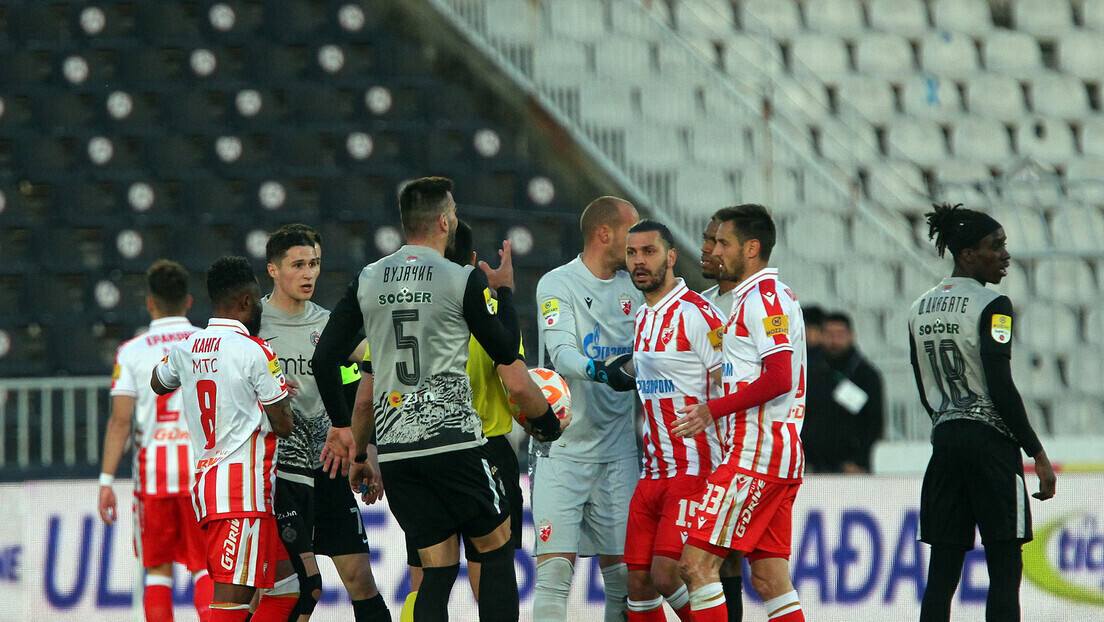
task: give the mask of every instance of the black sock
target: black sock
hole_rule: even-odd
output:
[[[1019,590],[1022,576],[1022,545],[1017,541],[1004,541],[984,545],[990,585],[987,596],[985,619],[990,622],[1009,620],[1020,620]]]
[[[733,577],[721,577],[720,581],[724,593],[728,615],[728,622],[742,622],[742,575],[737,575]]]
[[[423,567],[423,579],[419,589],[414,609],[413,616],[415,622],[439,622],[448,619],[448,603],[453,585],[458,575],[460,567],[458,563],[454,565],[443,567]]]
[[[511,541],[507,541],[504,545],[491,551],[479,554],[482,565],[479,587],[479,621],[484,622],[495,622],[499,621],[516,622],[519,617],[519,597],[514,564],[515,549]]]
[[[352,601],[355,622],[391,622],[391,617],[382,594],[377,594],[376,596],[366,599],[356,600]]]
[[[966,550],[952,545],[932,545],[927,582],[921,606],[920,622],[947,622],[950,617],[951,603],[961,577]]]

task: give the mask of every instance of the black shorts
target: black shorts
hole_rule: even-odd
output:
[[[487,438],[485,448],[490,456],[492,466],[494,471],[505,490],[505,497],[509,503],[511,516],[511,541],[515,549],[522,549],[522,513],[523,501],[519,468],[516,453],[506,434]],[[463,536],[465,557],[468,561],[479,562],[481,557],[474,545],[467,536]],[[416,567],[422,566],[417,549],[407,537],[406,541],[407,547],[408,565]]]
[[[989,425],[971,420],[954,420],[935,426],[933,433],[933,452],[923,480],[920,515],[920,540],[930,544],[948,544],[970,549],[974,546],[976,525],[983,543],[1006,541],[1028,542],[1033,538],[1027,490],[1023,478],[1023,464],[1018,445]]]
[[[491,532],[509,517],[511,509],[501,479],[491,467],[491,457],[484,446],[425,456],[382,462],[380,466],[391,511],[411,544],[416,548],[426,548],[444,541],[458,533],[473,537],[480,537]]]
[[[358,505],[345,476],[332,479],[320,469],[307,476],[293,473],[278,472],[274,497],[275,508],[280,535],[290,555],[299,555],[310,552],[331,557],[369,552],[367,537]],[[300,478],[313,478],[314,486],[304,483]]]

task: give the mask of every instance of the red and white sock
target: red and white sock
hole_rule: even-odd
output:
[[[146,574],[143,603],[146,622],[172,622],[173,618],[172,599],[172,577],[152,574]]]
[[[663,602],[663,597],[658,597],[652,600],[642,601],[637,601],[629,599],[627,602],[628,609],[627,613],[629,622],[666,622],[666,616],[662,608]]]
[[[283,579],[277,581],[272,588],[264,593],[259,600],[257,608],[252,617],[252,622],[286,622],[297,604],[299,595],[299,585],[297,575],[293,574]]]
[[[795,590],[764,602],[764,607],[768,614],[768,619],[773,622],[805,622],[805,619],[798,596]]]
[[[200,622],[210,622],[211,617],[210,610],[210,606],[213,596],[213,591],[214,583],[206,570],[201,570],[194,574],[193,601],[199,617]]]
[[[211,603],[210,608],[210,622],[243,622],[249,618],[249,604],[223,603]]]
[[[719,581],[707,584],[689,593],[690,606],[695,622],[727,622],[728,618],[726,603],[722,586]]]
[[[682,584],[671,596],[666,598],[667,602],[675,612],[681,622],[690,622],[694,619],[691,611],[688,588]]]

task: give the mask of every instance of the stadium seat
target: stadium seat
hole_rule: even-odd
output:
[[[818,260],[830,260],[838,257],[839,248],[852,248],[847,225],[843,218],[837,215],[823,212],[809,212],[798,218],[792,219],[786,232],[788,243],[797,255],[805,259]]]
[[[938,121],[952,121],[961,116],[962,110],[958,88],[952,80],[935,77],[918,75],[908,78],[903,82],[902,93],[902,101],[905,114]]]
[[[1058,60],[1061,71],[1079,78],[1090,80],[1098,79],[1104,72],[1104,33],[1085,30],[1074,30],[1067,33],[1058,39]]]
[[[1028,157],[1051,166],[1063,165],[1071,159],[1077,157],[1075,139],[1070,125],[1061,119],[1041,118],[1025,119],[1017,126],[1015,142],[1019,156]]]
[[[932,7],[933,19],[935,27],[942,30],[974,36],[983,36],[988,34],[993,27],[989,3],[985,0],[935,0]]]
[[[1097,288],[1097,283],[1087,262],[1083,259],[1071,257],[1041,257],[1035,261],[1033,281],[1037,299],[1072,305],[1093,304],[1100,301],[1100,293]]]
[[[891,157],[871,164],[867,168],[867,194],[871,199],[890,206],[905,206],[926,205],[929,200],[929,194],[921,172],[915,164]]]
[[[962,203],[967,207],[977,209],[992,201],[994,197],[990,194],[993,178],[987,166],[976,162],[948,161],[936,165],[933,170],[933,180],[935,184],[935,193],[939,200],[953,204]]]
[[[674,188],[674,203],[683,213],[697,214],[703,217],[711,216],[716,210],[718,205],[728,205],[738,198],[726,172],[714,168],[696,167],[694,168],[684,168],[677,173]]]
[[[1083,0],[1081,7],[1082,20],[1084,27],[1100,32],[1104,32],[1104,0]]]
[[[1095,345],[1104,345],[1104,308],[1098,305],[1090,307],[1086,310],[1085,321],[1085,338],[1087,343]]]
[[[1065,205],[1057,210],[1052,217],[1051,226],[1052,237],[1058,246],[1063,250],[1091,255],[1097,252],[1104,237],[1104,216],[1097,207],[1077,205]]]
[[[1052,427],[1051,431],[1054,436],[1066,436],[1083,437],[1101,434],[1101,425],[1099,421],[1101,410],[1101,404],[1098,400],[1064,396],[1054,401],[1051,416]]]
[[[792,0],[747,0],[740,4],[741,17],[740,22],[745,32],[767,34],[777,38],[787,38],[801,32],[801,22],[798,5]]]
[[[872,29],[899,34],[910,37],[919,37],[928,30],[927,11],[922,0],[873,0],[869,5],[870,24]]]
[[[882,77],[875,77],[863,75],[852,75],[842,80],[836,90],[837,115],[841,118],[857,123],[867,122],[877,124],[882,124],[896,117],[896,105],[893,95],[893,86]],[[857,120],[853,115],[858,115]]]
[[[643,6],[636,3],[620,2],[613,2],[608,4],[610,9],[610,24],[612,28],[612,33],[627,35],[633,38],[653,39],[657,37],[657,25],[652,18],[653,15],[666,25],[673,24],[667,2],[650,2]]]
[[[745,133],[754,130],[740,126],[735,126],[729,123],[699,123],[693,130],[690,146],[690,154],[694,161],[707,165],[731,170],[752,160],[746,148],[745,139]]]
[[[858,0],[807,0],[804,4],[806,25],[810,31],[839,36],[853,36],[863,34],[866,27],[864,21],[862,5]]]
[[[993,74],[981,74],[969,79],[965,89],[965,102],[967,111],[971,114],[1007,122],[1014,122],[1019,120],[1025,115],[1024,94],[1020,83],[1011,77]]]
[[[839,119],[824,119],[816,126],[818,154],[830,161],[845,165],[853,169],[859,166],[879,161],[885,157],[878,149],[878,141],[873,126],[869,123],[854,123]]]
[[[1012,5],[1013,22],[1016,29],[1038,37],[1047,38],[1057,38],[1065,35],[1073,27],[1072,4],[1066,0],[1015,0]]]
[[[779,278],[792,288],[802,302],[807,301],[823,302],[836,299],[836,294],[832,282],[832,277],[823,262],[792,258],[778,260]]]
[[[771,38],[760,35],[737,35],[727,40],[722,56],[725,71],[737,81],[748,86],[761,86],[784,74],[783,58],[778,44]]]
[[[1006,295],[1012,300],[1015,309],[1020,309],[1016,305],[1023,305],[1034,298],[1034,290],[1029,280],[1028,273],[1021,262],[1016,260],[1016,255],[1022,248],[1010,246],[1009,248],[1013,258],[1007,270],[1007,275],[995,289]]]
[[[1092,115],[1081,119],[1080,126],[1080,143],[1083,154],[1087,157],[1099,158],[1104,157],[1104,117],[1097,115]]]
[[[690,126],[698,117],[697,98],[694,90],[678,84],[656,82],[640,86],[640,99],[641,113],[645,120],[673,126]]]
[[[1069,387],[1074,393],[1089,397],[1104,398],[1104,383],[1096,382],[1095,379],[1104,377],[1104,356],[1097,348],[1080,347],[1082,348],[1073,348],[1064,353],[1065,359],[1065,375],[1069,382]]]
[[[825,88],[818,82],[785,78],[780,78],[773,83],[773,90],[769,92],[769,99],[774,109],[791,118],[820,119],[829,116],[829,100]]]
[[[804,35],[793,39],[791,46],[791,62],[792,72],[797,78],[809,76],[827,83],[836,83],[850,72],[848,53],[843,41],[837,37],[829,35]]]
[[[883,261],[866,260],[862,261],[846,262],[835,267],[835,289],[840,301],[850,306],[859,306],[872,300],[883,301],[892,301],[898,298],[896,275],[891,266]]]
[[[580,119],[584,125],[611,125],[622,126],[632,113],[631,89],[626,85],[614,82],[604,82],[582,88],[578,90],[579,113]]]
[[[533,79],[540,86],[555,84],[561,84],[565,75],[576,79],[581,83],[588,79],[590,72],[585,48],[576,42],[564,39],[547,39],[534,46],[532,59]],[[613,52],[606,50],[601,53]],[[606,60],[612,62],[612,58]]]
[[[879,34],[873,33],[860,38],[857,43],[856,54],[856,68],[861,73],[872,75],[899,78],[914,72],[913,52],[907,40],[903,36],[892,34]]]
[[[1034,399],[1043,399],[1050,400],[1061,394],[1063,389],[1057,362],[1051,353],[1029,348],[1021,341],[1017,345],[1018,329],[1014,321],[1013,327],[1014,335],[1012,359],[1012,367],[1013,377],[1018,389],[1024,394],[1030,395]]]
[[[1081,339],[1077,316],[1071,308],[1063,304],[1043,302],[1036,302],[1029,305],[1023,305],[1022,310],[1017,312],[1019,325],[1024,328],[1018,331],[1014,324],[1013,335],[1030,348],[1048,351],[1060,351],[1077,346],[1081,343]]]
[[[1000,166],[1009,164],[1013,156],[1010,137],[1005,127],[998,120],[972,117],[965,117],[955,124],[951,132],[951,146],[955,157],[963,160],[974,161],[993,166]]]
[[[988,210],[991,215],[1002,224],[1007,236],[1007,244],[1011,254],[1015,256],[1017,252],[1026,252],[1031,253],[1045,250],[1050,247],[1047,234],[1048,228],[1044,214],[1036,208],[1007,204],[1002,204],[994,206]]]
[[[1070,197],[1080,202],[1099,205],[1104,205],[1104,159],[1098,158],[1080,158],[1070,162],[1066,172],[1066,179],[1067,191]]]
[[[652,45],[648,41],[617,37],[604,40],[595,43],[595,53],[596,73],[605,80],[614,79],[621,81],[642,82],[651,79],[653,71]]]
[[[856,241],[855,251],[856,255],[869,258],[874,261],[881,262],[889,261],[899,257],[902,253],[905,244],[912,244],[913,235],[908,223],[904,218],[896,219],[889,217],[881,217],[876,221],[874,216],[861,214],[855,216],[851,223],[851,239]],[[881,298],[872,298],[877,301]]]
[[[1073,120],[1083,117],[1089,110],[1089,99],[1085,83],[1081,80],[1072,76],[1056,74],[1037,76],[1030,81],[1030,90],[1032,106],[1036,113]]]
[[[543,35],[543,21],[539,6],[528,2],[518,2],[514,0],[488,0],[485,9],[485,24],[487,36],[494,44],[526,43],[536,40]]]
[[[1038,41],[1030,35],[1019,31],[994,30],[987,37],[983,45],[983,57],[986,71],[1022,78],[1032,77],[1044,71]]]
[[[547,12],[547,22],[553,35],[583,41],[597,41],[606,35],[606,18],[604,12],[604,3],[597,3],[590,0],[559,0],[545,5]]]
[[[727,0],[682,0],[675,5],[674,16],[678,31],[684,36],[689,37],[695,36],[722,39],[733,34],[735,27],[735,16],[733,4]]]
[[[923,36],[920,46],[920,64],[924,71],[940,77],[959,79],[969,77],[978,72],[978,58],[977,49],[972,39],[967,35],[942,31],[928,32]]]
[[[887,153],[892,157],[904,158],[924,166],[932,166],[947,159],[947,148],[942,130],[935,122],[903,116],[886,125],[886,143]]]

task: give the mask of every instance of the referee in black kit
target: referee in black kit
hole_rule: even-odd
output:
[[[920,516],[920,539],[932,546],[928,580],[921,608],[920,622],[949,620],[951,603],[960,578],[966,551],[973,549],[975,525],[980,532],[986,556],[990,584],[986,605],[986,621],[1020,620],[1019,589],[1022,573],[1022,544],[1032,539],[1031,521],[1020,449],[1033,459],[1040,488],[1033,496],[1041,501],[1054,497],[1056,478],[1048,457],[1030,424],[1010,371],[1013,316],[1012,301],[985,285],[1002,281],[1010,261],[1004,230],[996,220],[980,212],[944,204],[925,215],[940,256],[949,248],[955,261],[953,273],[912,304],[909,319],[911,361],[922,402],[933,420],[932,455],[923,480]]]
[[[451,180],[430,176],[410,182],[399,195],[400,215],[407,245],[363,269],[333,311],[312,360],[318,387],[335,427],[349,425],[350,418],[342,394],[339,369],[362,326],[370,348],[371,368],[365,368],[351,420],[356,454],[349,475],[352,485],[367,487],[367,496],[374,496],[372,466],[365,451],[374,431],[380,466],[392,512],[421,557],[424,575],[414,610],[415,621],[448,620],[448,597],[459,570],[458,532],[469,537],[481,555],[482,571],[478,597],[480,621],[518,620],[519,608],[508,503],[501,483],[491,465],[480,420],[471,403],[472,389],[466,370],[469,337],[473,334],[496,363],[508,365],[517,359],[520,334],[511,292],[513,276],[508,242],[504,244],[500,269],[457,265],[443,257],[455,234],[457,220]],[[560,421],[548,406],[543,416],[531,420],[537,433],[553,439],[559,436]],[[491,286],[498,288],[498,309],[493,305]]]

